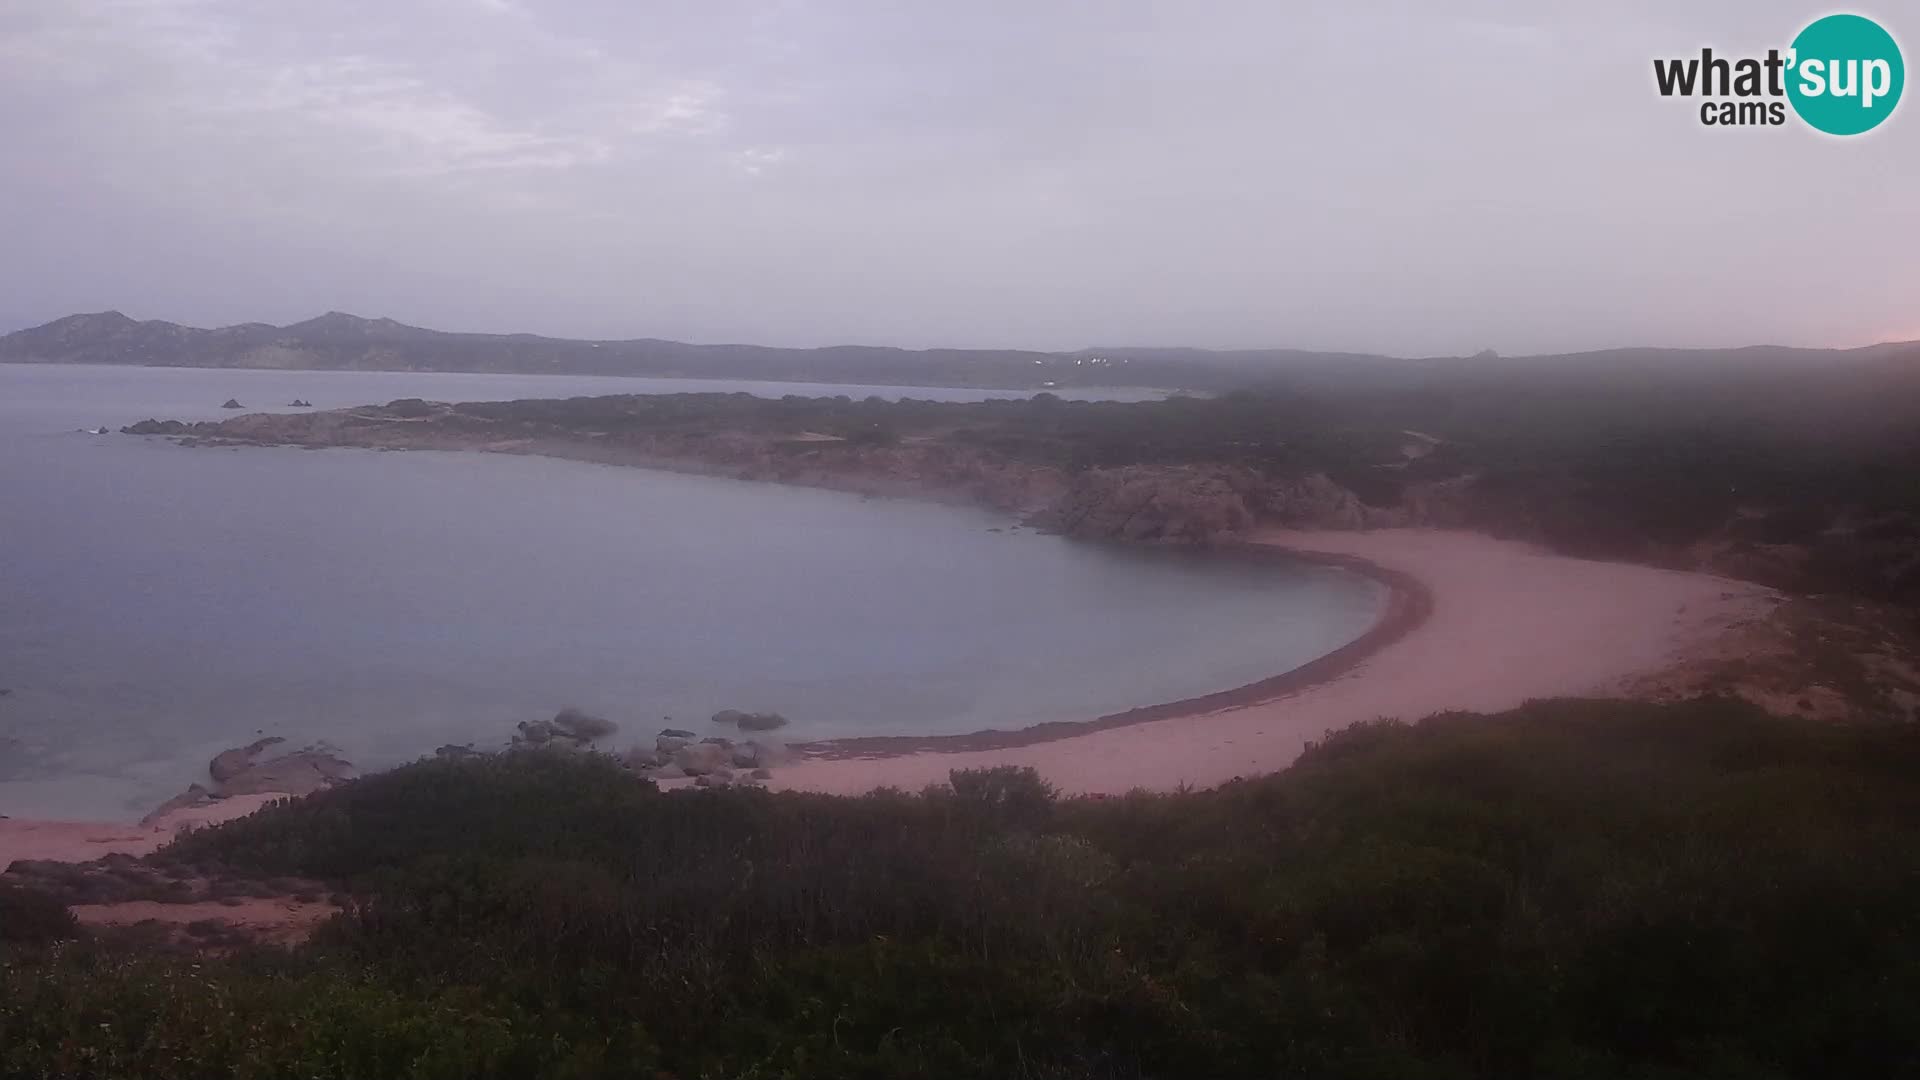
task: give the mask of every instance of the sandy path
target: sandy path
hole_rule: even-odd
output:
[[[305,940],[319,924],[340,910],[326,901],[300,901],[287,896],[269,899],[245,898],[232,903],[209,901],[166,903],[151,901],[129,901],[107,904],[76,904],[69,909],[83,926],[130,926],[156,921],[176,930],[197,922],[215,922],[246,930],[254,941],[291,946]]]
[[[1424,623],[1340,676],[1270,701],[1186,717],[1156,720],[1028,746],[956,752],[921,752],[889,757],[812,759],[779,768],[770,787],[852,794],[887,785],[913,790],[944,781],[949,770],[1007,764],[1031,766],[1067,793],[1103,793],[1213,786],[1233,778],[1275,771],[1295,760],[1306,742],[1356,721],[1381,717],[1418,718],[1446,709],[1501,710],[1533,698],[1606,693],[1633,677],[1664,667],[1728,629],[1765,615],[1775,596],[1762,587],[1707,575],[1561,557],[1526,545],[1453,530],[1396,529],[1367,532],[1263,532],[1256,541],[1297,550],[1356,558],[1417,578],[1431,590],[1432,613]]]

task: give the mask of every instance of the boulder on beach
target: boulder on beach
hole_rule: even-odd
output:
[[[244,407],[235,398],[230,398],[221,405],[221,409],[240,409]]]
[[[214,794],[200,783],[192,783],[186,791],[168,800],[139,820],[139,826],[145,827],[177,810],[206,804],[214,801]]]
[[[655,748],[657,753],[670,756],[682,748],[692,743],[691,738],[664,733],[656,738]]]
[[[672,763],[689,775],[700,776],[713,773],[728,766],[730,756],[727,748],[712,743],[699,743],[684,745],[674,752]]]
[[[226,751],[215,757],[209,765],[209,774],[215,781],[211,796],[218,798],[250,794],[279,794],[302,796],[330,787],[352,775],[353,766],[324,745],[316,745],[260,761],[259,754],[267,747],[285,741],[277,737],[267,737],[247,746]]]

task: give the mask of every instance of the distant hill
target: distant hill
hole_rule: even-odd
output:
[[[1556,356],[1500,357],[1490,352],[1467,358],[1412,360],[1365,354],[1277,349],[1221,351],[1168,347],[1105,347],[1063,352],[834,346],[806,349],[727,344],[704,345],[656,339],[576,340],[530,335],[443,332],[337,312],[285,326],[251,323],[206,330],[158,320],[141,321],[112,311],[66,317],[0,338],[0,362],[118,364],[217,368],[440,371],[754,379],[803,382],[962,386],[1036,390],[1096,386],[1127,386],[1216,392],[1283,378],[1299,389],[1344,389],[1371,384],[1414,387],[1427,378],[1470,376],[1498,379],[1514,374],[1623,375],[1684,372],[1707,375],[1920,363],[1920,343],[1886,344],[1851,351],[1770,347],[1712,350],[1624,349]]]

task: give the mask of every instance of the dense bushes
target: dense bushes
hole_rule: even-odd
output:
[[[411,765],[187,839],[162,857],[350,881],[361,901],[298,953],[187,959],[83,945],[15,948],[0,963],[0,1075],[603,1076],[1737,1076],[1896,1075],[1920,1068],[1920,748],[1920,730],[1800,728],[1709,699],[1675,707],[1559,701],[1504,714],[1358,726],[1326,739],[1285,774],[1194,794],[1063,801],[1018,769],[956,775],[951,790],[845,799],[740,791],[661,794],[597,759],[535,754]]]
[[[40,892],[0,881],[0,943],[26,944],[67,940],[75,936],[77,928],[74,918],[64,905],[54,898]]]

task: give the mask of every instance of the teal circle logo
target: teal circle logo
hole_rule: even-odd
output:
[[[1891,35],[1874,20],[1851,14],[1837,14],[1820,18],[1803,29],[1793,41],[1786,95],[1795,111],[1807,123],[1819,131],[1838,136],[1857,135],[1875,128],[1889,116],[1900,99],[1904,84],[1904,65],[1899,47]]]

